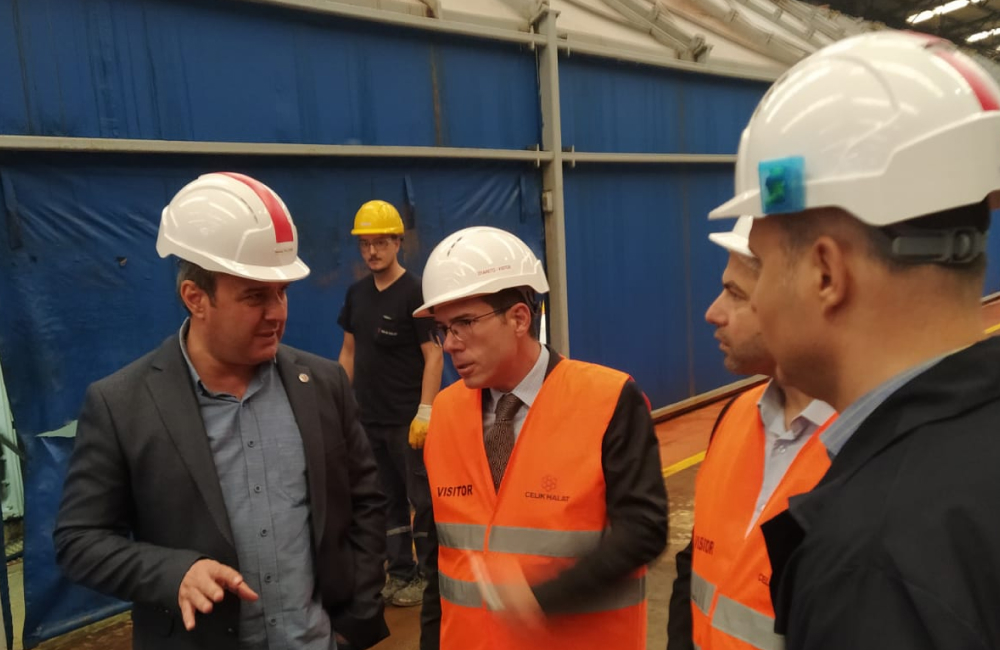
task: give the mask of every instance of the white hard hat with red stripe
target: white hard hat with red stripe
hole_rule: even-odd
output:
[[[284,282],[302,279],[309,274],[309,268],[297,257],[298,243],[297,230],[286,206],[275,192],[259,181],[243,174],[228,172],[217,172],[203,175],[182,188],[163,210],[157,242],[157,251],[162,258],[172,254],[205,269],[251,279],[272,282]]]
[[[881,227],[981,201],[1000,188],[1000,87],[980,66],[945,40],[922,34],[886,31],[856,36],[830,45],[800,62],[778,79],[761,101],[743,133],[738,152],[736,196],[710,213],[710,219],[800,212],[817,207],[840,207],[868,225]]]

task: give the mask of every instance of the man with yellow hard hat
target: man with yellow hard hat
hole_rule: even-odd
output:
[[[428,558],[438,551],[429,531],[433,521],[428,481],[421,450],[434,398],[440,389],[443,363],[442,351],[432,341],[433,319],[412,317],[412,313],[423,303],[421,279],[401,266],[398,256],[405,227],[397,210],[385,201],[376,200],[365,203],[357,213],[351,234],[357,236],[360,251],[371,273],[348,288],[338,322],[345,332],[339,361],[351,378],[360,407],[362,423],[369,436],[388,503],[386,520],[388,576],[382,595],[387,602],[402,607],[420,605],[425,587]],[[417,563],[412,555],[416,546]],[[411,503],[415,512],[411,522]]]

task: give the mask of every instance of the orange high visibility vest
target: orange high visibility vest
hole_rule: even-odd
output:
[[[484,445],[481,390],[468,389],[459,381],[437,395],[424,451],[439,541],[439,579],[441,598],[441,650],[607,650],[646,650],[645,567],[607,587],[595,598],[582,599],[577,612],[546,617],[541,630],[511,624],[482,601],[468,556],[479,555],[497,583],[514,565],[532,585],[551,579],[575,563],[576,559],[595,548],[608,524],[602,463],[602,442],[628,375],[584,362],[563,360],[550,372],[527,415],[509,461],[498,493],[494,488]]]
[[[765,434],[757,404],[766,388],[765,384],[748,391],[735,400],[716,430],[707,456],[698,473],[696,482],[691,591],[694,645],[701,650],[779,650],[784,647],[784,638],[774,633],[774,615],[769,588],[771,569],[763,536],[759,525],[788,508],[788,497],[812,490],[832,464],[819,435],[837,416],[830,418],[802,447],[751,531],[747,533],[763,481]]]

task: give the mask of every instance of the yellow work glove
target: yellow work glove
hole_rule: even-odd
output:
[[[412,448],[417,449],[423,449],[427,434],[429,422],[431,416],[432,406],[427,404],[420,404],[417,413],[410,426],[409,433],[409,443]]]

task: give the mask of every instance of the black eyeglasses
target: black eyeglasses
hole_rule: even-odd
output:
[[[501,314],[507,311],[518,303],[514,303],[505,307],[471,318],[462,318],[456,319],[447,325],[440,323],[435,323],[431,336],[432,342],[442,348],[449,332],[460,342],[465,342],[471,333],[473,323],[490,316]]]

